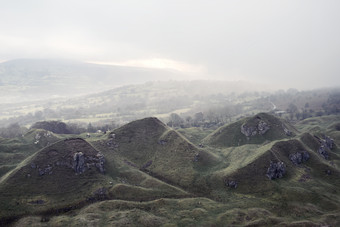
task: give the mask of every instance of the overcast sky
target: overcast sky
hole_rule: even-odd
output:
[[[289,87],[312,88],[320,86],[340,86],[340,1],[322,0],[286,0],[278,1],[272,0],[228,1],[208,0],[204,1],[196,0],[149,0],[123,1],[107,0],[60,0],[56,1],[42,0],[2,0],[0,10],[0,61],[21,58],[65,58],[93,62],[149,67],[170,68],[193,73],[199,78],[235,80],[247,80],[265,83],[278,83],[283,86]]]

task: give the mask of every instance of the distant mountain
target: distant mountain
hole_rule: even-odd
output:
[[[102,91],[126,84],[135,84],[158,80],[168,80],[180,78],[182,74],[176,71],[133,67],[102,65],[74,61],[64,60],[40,59],[20,59],[6,62],[0,64],[0,87],[1,85],[0,99],[4,97],[16,97],[24,99],[20,101],[30,100],[45,99],[52,97],[57,97],[62,96],[64,97],[92,93]]]

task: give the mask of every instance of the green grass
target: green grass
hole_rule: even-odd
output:
[[[191,142],[196,145],[202,144],[203,139],[208,136],[208,135],[214,131],[213,129],[206,129],[199,127],[194,127],[190,128],[181,128],[176,131],[179,132],[181,134]]]
[[[276,117],[270,114],[264,113],[260,113],[252,117],[246,118],[230,124],[221,127],[214,132],[207,136],[203,141],[203,143],[215,147],[232,147],[241,146],[247,144],[262,144],[268,142],[285,138],[290,138],[284,133],[283,126],[291,131],[295,136],[296,132],[293,126],[290,125],[282,119]],[[241,132],[241,126],[245,124],[249,126],[257,127],[258,120],[260,119],[268,124],[270,128],[267,132],[262,135],[258,134],[254,136],[248,137]]]
[[[273,130],[266,133],[266,138],[259,138],[258,143],[246,143],[239,146],[226,146],[213,143],[201,149],[190,142],[190,136],[198,135],[197,143],[205,133],[194,129],[181,130],[186,136],[169,128],[155,118],[147,118],[133,122],[113,131],[114,139],[109,135],[96,135],[86,139],[88,143],[82,140],[63,140],[39,151],[3,176],[0,185],[1,198],[0,211],[1,218],[13,215],[24,215],[16,224],[20,226],[45,226],[41,221],[41,217],[48,216],[50,221],[45,225],[54,226],[195,226],[281,226],[298,225],[314,226],[327,225],[337,226],[340,222],[340,199],[339,190],[340,186],[339,169],[340,157],[338,147],[330,152],[330,160],[323,159],[316,151],[320,145],[313,135],[305,132],[299,125],[300,133],[288,125],[296,135],[292,137],[280,137],[274,126],[285,123],[273,117],[262,114],[269,122]],[[81,175],[75,175],[72,169],[59,170],[52,176],[41,177],[32,175],[29,179],[25,177],[31,170],[30,163],[35,162],[55,162],[57,158],[79,150],[91,154],[99,151],[104,154],[106,173],[102,175],[94,171]],[[280,160],[286,164],[286,175],[280,179],[270,180],[265,176],[270,162]],[[335,118],[323,118],[318,133],[336,134],[337,130]],[[289,155],[305,149],[310,155],[310,160],[298,166],[289,161]],[[98,188],[105,188],[104,198],[108,200],[92,204],[86,203],[86,198],[91,197]],[[235,123],[237,126],[226,125],[222,130],[240,130],[240,124],[253,119],[249,118]],[[239,183],[236,189],[226,187],[225,180],[235,180]],[[73,211],[56,215],[57,208],[63,208],[73,206]],[[40,199],[46,201],[44,204],[29,204]],[[58,155],[50,155],[51,150],[57,151]],[[20,139],[9,142],[20,144]],[[331,170],[331,175],[326,175],[326,170]],[[212,133],[207,139],[211,140]],[[340,142],[335,138],[336,143]]]

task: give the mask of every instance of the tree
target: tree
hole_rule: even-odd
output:
[[[183,125],[184,121],[179,115],[175,113],[171,113],[169,118],[169,122],[167,124],[168,126],[175,127],[180,127],[182,123]]]
[[[6,138],[13,138],[21,136],[27,129],[22,127],[17,123],[13,123],[8,126],[8,127],[0,129],[0,136]]]
[[[97,131],[96,130],[92,125],[90,122],[87,127],[87,132],[93,133]]]
[[[293,114],[298,111],[298,109],[296,105],[292,103],[290,103],[288,107],[287,112],[293,113]]]
[[[195,113],[194,118],[194,124],[195,126],[199,126],[201,122],[202,123],[204,120],[204,114],[201,112],[197,112],[199,113]]]

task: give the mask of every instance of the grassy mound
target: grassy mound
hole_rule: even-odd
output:
[[[113,131],[105,142],[101,142],[108,145],[98,146],[108,158],[113,157],[115,153],[122,159],[126,165],[140,170],[146,172],[152,176],[162,180],[163,181],[187,189],[191,191],[196,179],[204,169],[214,166],[218,162],[218,158],[209,152],[198,148],[181,135],[175,131],[170,129],[156,118],[148,118],[135,121]]]
[[[80,151],[88,158],[96,157],[98,153],[92,146],[82,139],[68,139],[53,144],[41,150],[20,164],[14,169],[2,177],[0,181],[0,187],[1,205],[0,210],[9,215],[12,213],[20,214],[28,212],[50,209],[76,203],[92,196],[96,189],[107,183],[104,175],[97,170],[96,167],[91,167],[81,174],[76,173],[72,164],[74,161],[74,154]]]
[[[50,220],[48,225],[62,226],[83,225],[106,226],[209,226],[214,225],[247,226],[302,226],[339,225],[340,203],[340,173],[339,169],[340,161],[339,150],[336,145],[329,151],[329,159],[324,159],[317,151],[322,144],[319,140],[323,134],[337,135],[337,122],[330,122],[332,118],[323,119],[319,130],[315,136],[299,127],[303,133],[299,134],[295,129],[284,121],[271,115],[262,113],[221,128],[205,139],[208,143],[199,149],[179,133],[171,129],[155,118],[147,118],[132,122],[105,135],[84,139],[69,139],[57,142],[41,150],[23,162],[15,168],[11,165],[3,166],[8,173],[0,179],[0,218],[28,214],[14,224],[29,226],[45,225],[42,221]],[[105,174],[100,173],[97,168],[88,169],[80,174],[76,173],[73,165],[74,155],[80,151],[89,157],[102,153],[105,158]],[[270,180],[267,175],[271,163],[284,162],[285,172],[282,178]],[[291,161],[292,155],[307,151],[309,158],[299,163]],[[243,125],[257,130],[260,124],[262,132],[248,136],[240,131]],[[33,133],[25,138],[29,141],[36,136]],[[46,170],[44,175],[39,175],[39,168]],[[284,129],[291,131],[293,135],[287,136]],[[22,139],[10,141],[19,144]],[[236,187],[228,182],[238,182]],[[1,143],[10,143],[4,139]],[[200,132],[192,132],[189,136]]]
[[[29,132],[22,136],[14,139],[3,139],[5,138],[0,139],[0,177],[5,174],[10,170],[16,167],[19,163],[23,161],[31,155],[42,148],[62,139],[61,135],[57,135],[45,130],[35,129],[29,130]]]
[[[241,146],[245,144],[261,144],[267,141],[271,141],[278,140],[291,137],[297,133],[296,129],[285,121],[270,114],[266,113],[260,113],[255,116],[243,119],[231,124],[223,126],[208,136],[203,140],[203,143],[215,147],[230,147]],[[242,126],[254,133],[251,135],[246,135],[240,131]],[[261,131],[259,128],[261,128],[261,124],[266,125],[269,129]]]

